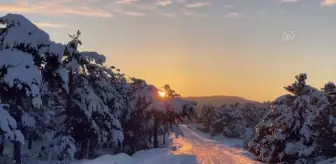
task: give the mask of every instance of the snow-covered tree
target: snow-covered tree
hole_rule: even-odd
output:
[[[3,103],[8,104],[10,107],[9,112],[15,119],[18,123],[18,128],[24,130],[33,126],[35,121],[32,115],[34,113],[41,113],[37,110],[41,110],[42,102],[40,92],[40,88],[42,80],[40,69],[43,57],[39,52],[39,48],[45,45],[49,41],[49,37],[46,33],[39,29],[27,19],[22,16],[13,14],[8,14],[0,18],[0,23],[5,26],[0,31],[0,80],[0,92]],[[20,150],[21,145],[20,142],[14,142],[14,159],[17,163],[21,163]],[[28,131],[22,131],[27,134],[28,135],[32,134]]]
[[[113,148],[112,152],[116,152],[115,147],[130,146],[133,151],[159,146],[158,137],[167,133],[168,125],[176,125],[182,122],[186,119],[194,116],[195,103],[182,99],[168,84],[164,87],[167,97],[158,96],[158,89],[154,86],[147,84],[143,81],[134,79],[129,83],[120,70],[104,65],[106,57],[96,52],[88,51],[81,52],[77,49],[82,43],[80,39],[81,32],[77,31],[76,35],[70,35],[71,39],[67,44],[56,43],[50,40],[49,35],[39,28],[23,16],[14,14],[8,14],[0,18],[0,103],[8,105],[0,105],[0,140],[0,151],[3,151],[4,140],[7,139],[14,143],[14,159],[16,163],[21,163],[20,152],[25,137],[28,141],[28,148],[33,148],[33,140],[42,143],[40,151],[36,154],[32,151],[32,155],[37,156],[43,159],[67,161],[73,160],[76,155],[80,158],[93,157],[99,148]]]
[[[239,107],[239,105],[227,105],[229,106],[224,106],[214,111],[214,121],[212,124],[212,134],[223,134],[224,136],[236,138],[244,138],[245,136],[246,123],[244,119],[241,111]]]
[[[268,163],[285,162],[293,163],[302,158],[309,159],[314,156],[317,150],[316,142],[314,142],[314,133],[312,128],[313,124],[313,119],[316,117],[318,110],[323,109],[328,105],[328,101],[322,92],[306,84],[305,81],[307,78],[306,74],[301,74],[296,76],[296,82],[284,88],[292,94],[279,97],[274,101],[270,111],[260,123],[256,127],[256,135],[249,144],[249,150],[254,154],[258,156],[260,160]]]
[[[24,137],[19,129],[18,129],[16,120],[8,113],[8,109],[9,107],[8,105],[0,104],[0,132],[1,136],[3,136],[1,145],[0,150],[1,148],[1,155],[2,155],[4,147],[4,140],[15,141],[17,141],[21,143],[22,145],[24,142]]]
[[[203,125],[203,130],[207,131],[211,131],[211,128],[215,118],[215,113],[216,107],[215,107],[211,105],[204,105],[201,110],[201,112],[199,116],[198,116],[200,120]]]
[[[68,126],[72,128],[71,134],[75,137],[75,141],[81,141],[80,158],[84,158],[88,155],[87,150],[92,154],[97,146],[104,144],[119,144],[123,139],[123,135],[121,125],[119,121],[114,114],[116,108],[112,109],[108,107],[116,107],[119,102],[112,102],[115,94],[116,96],[116,89],[109,86],[112,74],[111,70],[107,69],[103,65],[106,60],[104,56],[95,52],[78,52],[77,47],[82,43],[79,39],[80,32],[78,31],[76,35],[71,35],[72,39],[68,44],[66,48],[63,63],[68,73],[68,95],[66,111],[67,122]]]
[[[318,112],[318,114],[313,123],[314,123],[315,139],[316,142],[318,147],[321,151],[320,154],[329,157],[334,157],[336,154],[336,86],[334,83],[330,82],[326,84],[322,90],[329,102],[329,105],[324,108],[321,108]]]
[[[129,146],[132,150],[137,150],[137,146],[138,147],[143,149],[152,147],[151,143],[153,140],[153,147],[159,147],[159,142],[158,138],[160,134],[164,137],[166,132],[169,127],[173,128],[173,125],[180,123],[183,119],[195,115],[195,103],[183,99],[173,92],[175,96],[170,97],[169,94],[165,97],[159,96],[159,89],[152,85],[147,84],[144,80],[132,78],[131,86],[133,91],[133,97],[132,101],[135,106],[134,112],[132,112],[130,121],[129,119],[124,126],[125,134],[125,146]],[[172,91],[172,89],[168,88]]]
[[[76,151],[75,142],[71,135],[71,127],[66,124],[68,117],[66,109],[67,99],[69,91],[69,80],[68,73],[67,69],[63,66],[63,57],[67,51],[67,46],[59,43],[49,42],[40,52],[44,54],[45,58],[45,65],[41,68],[43,84],[41,88],[41,92],[44,112],[43,116],[43,120],[40,124],[44,125],[42,131],[41,140],[43,140],[41,147],[41,151],[39,153],[39,157],[43,159],[54,160],[72,160]],[[63,144],[58,144],[59,141],[65,141],[61,143]]]
[[[138,150],[151,148],[152,146],[153,120],[150,113],[146,110],[148,106],[152,103],[151,96],[152,95],[148,93],[155,93],[156,89],[148,86],[148,85],[144,80],[133,78],[131,78],[130,86],[132,87],[131,103],[134,109],[130,115],[130,119],[126,120],[123,124],[124,134],[125,138],[123,143],[124,151],[131,153],[133,153]],[[150,92],[151,88],[155,90],[154,92]]]
[[[246,103],[248,104],[241,104],[239,108],[244,118],[245,122],[247,122],[246,126],[249,128],[254,128],[256,124],[258,124],[263,118],[266,115],[267,111],[270,107],[270,105],[266,103],[256,104],[250,103]]]
[[[68,162],[72,160],[74,160],[76,150],[75,141],[73,137],[64,135],[60,133],[54,134],[56,132],[54,131],[46,133],[45,132],[42,145],[41,150],[38,155],[39,158],[50,161],[56,160],[61,161]]]

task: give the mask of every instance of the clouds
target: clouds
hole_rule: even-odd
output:
[[[190,8],[197,8],[201,7],[208,6],[212,3],[210,2],[195,2],[197,3],[193,3],[185,5],[185,7]]]
[[[124,11],[124,14],[129,16],[138,17],[146,16],[146,14],[145,13],[137,12],[130,11],[126,11],[125,13]]]
[[[280,0],[283,2],[298,2],[300,0]]]
[[[159,6],[167,6],[172,4],[173,2],[169,0],[166,0],[162,1],[158,1],[156,4]]]
[[[111,19],[116,17],[123,16],[135,17],[154,16],[172,17],[183,16],[193,16],[200,17],[222,15],[224,14],[227,18],[237,18],[242,16],[247,12],[246,7],[257,3],[259,2],[241,2],[237,3],[231,2],[233,4],[226,4],[229,2],[222,0],[84,0],[18,0],[11,3],[0,2],[0,13],[21,13],[25,14],[27,13],[32,14],[54,16],[77,16],[91,18]],[[290,4],[299,2],[303,4],[303,0],[273,0],[275,6],[278,2]],[[336,6],[336,0],[321,0],[321,6]],[[216,10],[222,13],[212,14],[209,13]],[[254,5],[258,7],[263,5]]]
[[[321,6],[336,6],[336,0],[321,0]],[[288,3],[300,2],[299,1],[301,2],[303,0],[281,0],[281,2]]]
[[[34,24],[41,28],[45,28],[43,27],[50,28],[65,28],[70,27],[69,25],[65,24],[50,23],[48,22],[35,22]]]
[[[321,6],[325,7],[336,6],[336,0],[320,0],[321,2]],[[301,1],[303,0],[281,0],[281,2],[286,3],[303,2]]]
[[[55,15],[75,15],[80,16],[91,17],[110,18],[115,16],[112,13],[97,7],[91,6],[90,7],[74,5],[72,6],[68,5],[64,5],[64,3],[69,3],[74,1],[70,0],[61,0],[59,1],[38,1],[32,4],[32,3],[0,3],[0,11],[4,13],[29,13],[34,14]]]
[[[197,13],[199,12],[192,11],[185,9],[180,9],[181,13],[186,16],[202,17],[206,17],[206,15],[202,13]]]
[[[243,17],[243,14],[242,13],[234,12],[228,12],[230,13],[226,14],[226,17],[231,19]]]
[[[131,4],[136,2],[139,0],[118,0],[114,3],[121,4]]]
[[[332,6],[336,5],[336,0],[322,0],[324,1],[320,4],[323,6]]]

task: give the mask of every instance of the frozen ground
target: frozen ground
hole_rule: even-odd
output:
[[[208,139],[205,134],[200,133],[188,128],[189,127],[181,125],[180,127],[184,135],[174,139],[171,147],[169,148],[152,149],[138,152],[131,157],[127,156],[126,154],[110,155],[106,155],[90,161],[75,162],[71,164],[257,164],[258,162],[253,160],[251,155],[241,148],[237,148],[242,144],[242,140],[232,140],[228,139],[219,141],[217,140]]]

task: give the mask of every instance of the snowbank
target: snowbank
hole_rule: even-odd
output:
[[[114,155],[105,155],[97,158],[93,160],[88,160],[73,162],[70,164],[196,164],[196,157],[191,155],[176,155],[172,154],[170,150],[167,148],[159,148],[157,149],[153,149],[141,151],[136,153],[131,157],[126,154],[123,153]]]
[[[167,148],[159,148],[157,149],[153,149],[142,151],[140,151],[136,153],[132,156],[133,158],[137,162],[134,164],[196,164],[196,157],[192,155],[176,155],[171,153],[171,152],[172,151]]]
[[[97,158],[93,160],[88,160],[77,162],[73,162],[70,164],[134,164],[134,159],[133,161],[132,157],[131,157],[124,153],[119,153],[121,154],[111,155],[105,155]]]
[[[336,156],[335,158],[331,158],[323,161],[318,162],[317,164],[336,164]]]

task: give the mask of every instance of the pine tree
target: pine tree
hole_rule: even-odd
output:
[[[318,115],[317,116],[314,120],[314,125],[315,137],[314,137],[318,147],[321,150],[320,155],[323,155],[329,157],[334,157],[336,154],[336,107],[336,86],[334,83],[330,82],[326,84],[322,90],[329,102],[329,105],[324,108],[322,108],[318,111]]]
[[[0,23],[4,25],[4,28],[0,30],[0,41],[2,39],[0,51],[0,63],[1,71],[0,69],[1,79],[0,90],[2,101],[10,106],[9,113],[13,116],[18,123],[18,128],[29,136],[31,135],[31,131],[26,129],[34,125],[35,120],[33,118],[32,114],[36,113],[40,113],[42,102],[40,92],[40,88],[42,80],[40,72],[40,68],[43,61],[43,56],[40,55],[39,50],[49,41],[49,37],[46,33],[39,29],[27,19],[22,16],[13,14],[8,14],[0,18]],[[21,147],[21,143],[14,140],[14,159],[16,163],[21,163],[20,151]]]
[[[265,117],[256,127],[256,135],[249,144],[249,150],[254,154],[258,156],[260,160],[268,163],[285,162],[293,163],[301,158],[310,159],[314,156],[317,150],[316,144],[314,141],[314,133],[312,128],[314,119],[319,109],[325,108],[328,104],[327,98],[318,90],[305,84],[307,78],[306,74],[301,74],[296,76],[296,82],[284,88],[292,94],[290,95],[285,95],[278,98],[274,101],[270,112]]]
[[[204,130],[208,132],[211,131],[211,127],[215,118],[215,116],[214,118],[216,108],[214,106],[210,105],[204,105],[202,108],[199,118],[203,125]]]
[[[134,110],[131,112],[130,117],[123,125],[125,139],[123,144],[124,148],[124,151],[128,152],[131,154],[138,150],[152,148],[153,125],[153,121],[152,116],[150,112],[145,110],[152,104],[151,95],[150,88],[147,83],[143,80],[134,78],[131,78],[131,82],[130,85],[132,89],[130,97],[131,97],[131,105],[133,106]]]
[[[195,103],[190,101],[185,100],[180,97],[174,92],[173,97],[169,97],[169,93],[167,97],[159,97],[159,90],[155,86],[147,84],[144,80],[133,78],[132,79],[131,85],[133,94],[132,102],[135,106],[135,111],[131,115],[131,119],[127,121],[124,127],[125,133],[125,146],[129,146],[133,150],[148,148],[152,147],[152,144],[149,143],[153,141],[153,146],[155,148],[160,146],[159,141],[159,135],[165,135],[166,131],[165,128],[168,128],[170,124],[172,129],[173,125],[175,125],[182,122],[186,118],[195,116]]]
[[[214,117],[214,121],[212,124],[212,133],[213,135],[222,133],[224,136],[236,138],[243,138],[245,137],[246,123],[242,114],[241,110],[238,105],[230,105],[228,106],[223,106],[223,107],[216,110],[215,109]]]
[[[6,140],[13,141],[11,142],[17,141],[21,143],[22,145],[24,142],[24,137],[20,130],[18,128],[16,120],[8,113],[9,107],[8,105],[4,104],[0,104],[0,133],[2,137],[1,150],[1,155],[2,155],[4,147],[4,141]]]
[[[270,107],[270,105],[264,103],[260,104],[246,103],[248,104],[244,104],[239,107],[244,118],[244,120],[249,124],[246,124],[248,128],[254,128],[263,118],[266,115],[267,111]]]
[[[44,48],[42,52],[45,54],[45,58],[46,62],[42,70],[43,84],[41,93],[42,93],[43,106],[44,112],[44,122],[42,123],[44,126],[42,137],[43,143],[41,146],[41,150],[39,153],[39,157],[43,159],[65,161],[72,160],[76,151],[75,142],[70,132],[65,130],[69,127],[66,124],[67,117],[66,112],[66,104],[67,96],[69,91],[68,78],[68,72],[62,64],[63,62],[63,56],[65,55],[67,46],[59,43],[50,42],[50,44]]]

